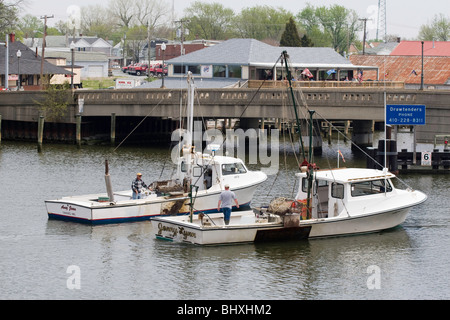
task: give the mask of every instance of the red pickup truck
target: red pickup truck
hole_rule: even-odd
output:
[[[164,69],[162,64],[158,64],[150,67],[147,71],[148,76],[151,77],[158,76],[156,77],[160,78],[164,72],[165,77],[166,76],[168,72],[167,66],[164,67]]]
[[[147,64],[143,64],[139,63],[140,64],[137,64],[128,68],[127,73],[130,74],[134,74],[138,76],[142,75],[143,73],[144,75],[148,68],[148,66]]]
[[[136,64],[130,64],[130,65],[122,67],[122,71],[123,73],[127,73],[128,69]]]

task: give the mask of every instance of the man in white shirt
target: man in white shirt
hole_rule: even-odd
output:
[[[237,208],[239,208],[238,200],[237,199],[235,193],[229,190],[229,185],[225,185],[225,189],[220,195],[220,197],[218,203],[218,210],[219,212],[221,207],[224,215],[224,219],[225,225],[229,224],[233,202],[233,199],[235,203]]]

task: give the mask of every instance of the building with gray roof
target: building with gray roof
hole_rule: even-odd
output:
[[[40,83],[41,65],[41,58],[37,53],[20,42],[12,40],[14,41],[9,42],[7,50],[4,46],[0,46],[0,64],[1,86],[5,88],[5,78],[6,68],[5,53],[8,52],[8,88],[17,88],[18,81],[15,79],[20,77],[21,89],[32,90],[39,88]],[[51,77],[54,75],[70,75],[71,73],[63,68],[50,63],[44,59],[42,67],[43,67],[42,73]],[[21,54],[20,59],[16,54],[20,50]]]
[[[194,75],[203,79],[231,78],[237,81],[248,80],[281,79],[283,67],[279,60],[282,51],[286,50],[290,58],[290,65],[294,70],[294,77],[301,77],[304,70],[309,69],[310,79],[319,80],[343,80],[347,76],[353,77],[353,72],[359,69],[377,69],[377,67],[359,66],[354,65],[331,48],[315,47],[275,47],[254,39],[230,39],[219,44],[168,60],[168,77],[180,77],[191,71]]]

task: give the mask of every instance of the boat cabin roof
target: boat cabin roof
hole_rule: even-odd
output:
[[[213,161],[210,163],[221,164],[227,164],[240,163],[244,164],[242,160],[243,159],[233,157],[225,156],[217,156],[219,155],[212,156],[208,154],[203,154],[199,152],[197,154],[199,158],[199,159],[203,159],[206,161]]]
[[[356,168],[337,168],[339,169],[323,170],[319,170],[315,171],[315,179],[331,181],[333,182],[346,183],[384,179],[385,178],[390,179],[396,176],[388,171],[385,175],[384,171],[374,169]],[[296,175],[299,177],[306,177],[306,173],[297,173]]]

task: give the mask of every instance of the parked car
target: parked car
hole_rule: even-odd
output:
[[[156,64],[158,65],[154,65],[149,68],[147,74],[150,77],[156,77],[160,78],[164,72],[165,77],[166,76],[168,72],[167,66],[164,66],[164,69],[162,64]]]
[[[140,64],[137,64],[128,68],[127,73],[129,74],[133,74],[139,76],[146,73],[147,69],[148,69],[148,65],[146,64],[138,63]]]
[[[123,73],[127,73],[128,69],[136,64],[130,64],[130,65],[122,67],[122,69]]]

